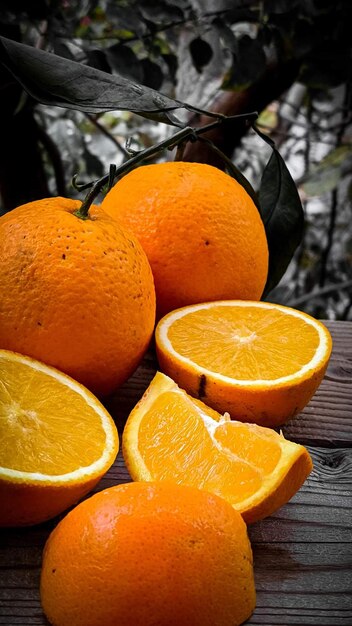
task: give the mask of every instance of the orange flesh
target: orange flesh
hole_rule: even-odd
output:
[[[40,376],[27,365],[17,362],[12,363],[8,361],[5,368],[0,367],[0,466],[14,470],[55,475],[64,474],[89,465],[101,457],[101,452],[105,446],[106,435],[95,410],[76,392],[66,386],[58,392],[58,382],[50,376],[42,372]],[[13,386],[14,379],[21,392],[20,403],[13,400],[8,390]],[[75,431],[80,434],[76,439],[74,435]],[[71,427],[74,420],[75,430]]]
[[[257,426],[250,427],[234,422],[223,421],[219,424],[207,414],[203,420],[195,407],[178,393],[167,391],[159,396],[157,402],[143,415],[138,432],[138,444],[143,453],[143,459],[152,476],[157,476],[159,480],[168,479],[211,491],[227,499],[233,504],[240,503],[257,492],[261,486],[265,476],[272,473],[281,457],[281,449],[278,441],[280,437],[274,432],[270,436]]]
[[[305,364],[310,362],[317,350],[320,341],[318,331],[305,321],[272,308],[264,313],[263,308],[229,307],[218,305],[215,310],[207,309],[190,312],[185,317],[174,320],[168,331],[168,337],[175,350],[201,367],[216,373],[239,380],[273,380],[296,373]]]

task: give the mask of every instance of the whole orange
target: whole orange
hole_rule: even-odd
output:
[[[152,335],[155,319],[155,293],[152,274],[146,255],[135,237],[128,233],[99,207],[91,206],[87,220],[74,214],[81,206],[81,201],[57,197],[35,201],[21,206],[0,217],[0,348],[14,351],[33,357],[65,372],[99,395],[106,395],[128,378],[140,362]]]
[[[258,209],[243,187],[231,177],[213,166],[198,163],[178,162],[165,162],[137,168],[118,181],[103,200],[102,207],[136,235],[147,254],[154,276],[157,299],[158,317],[176,308],[194,303],[225,299],[260,300],[266,281],[268,269],[268,247],[264,228]]]
[[[215,495],[189,487],[164,482],[150,483],[141,482],[115,486],[97,494],[80,504],[63,519],[49,537],[44,551],[40,586],[42,606],[49,621],[58,626],[236,626],[248,618],[254,609],[255,601],[251,550],[243,518],[227,502]]]

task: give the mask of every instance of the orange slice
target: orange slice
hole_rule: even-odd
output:
[[[307,451],[303,446],[290,442],[273,430],[259,426],[230,420],[228,415],[222,416],[198,400],[192,398],[167,376],[158,372],[140,401],[132,411],[126,423],[123,435],[123,455],[132,479],[143,481],[167,480],[203,489],[222,497],[241,513],[247,523],[254,522],[271,514],[289,500],[301,486],[312,469],[312,461]]]
[[[113,420],[94,395],[74,380],[54,369],[34,360],[9,351],[0,350],[0,517],[0,526],[17,526],[38,523],[50,518],[63,511],[90,491],[112,464],[118,452],[118,434]]]
[[[184,389],[221,413],[228,412],[235,419],[267,426],[279,426],[301,411],[313,396],[324,376],[332,349],[332,341],[328,330],[324,325],[305,313],[288,307],[262,302],[240,301],[221,301],[184,307],[165,316],[159,323],[156,330],[156,346],[160,369],[172,378]]]

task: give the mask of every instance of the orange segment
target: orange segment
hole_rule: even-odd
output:
[[[141,400],[133,410],[128,418],[123,435],[123,451],[126,464],[133,480],[170,480],[209,491],[224,498],[240,511],[247,522],[255,521],[272,513],[290,499],[303,483],[313,467],[310,457],[305,447],[288,441],[274,431],[257,425],[231,421],[228,415],[222,416],[199,401],[195,401],[176,385],[170,378],[158,372]]]
[[[75,502],[92,488],[112,464],[118,451],[118,436],[113,420],[97,399],[81,385],[58,371],[39,362],[8,351],[0,350],[0,439],[2,443],[0,450],[0,499],[2,503],[0,515],[0,526],[30,524],[42,521],[57,514]]]
[[[190,394],[201,399],[220,412],[228,411],[234,419],[269,426],[276,426],[284,423],[303,409],[317,389],[325,373],[331,351],[331,337],[325,326],[310,316],[295,309],[265,302],[233,301],[222,301],[185,307],[169,314],[160,321],[156,330],[156,345],[160,368]]]

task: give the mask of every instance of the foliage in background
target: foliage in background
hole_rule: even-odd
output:
[[[352,256],[350,175],[351,171],[351,42],[349,30],[351,7],[348,1],[289,0],[257,2],[226,0],[89,1],[19,2],[4,3],[1,34],[112,74],[117,74],[157,90],[170,97],[184,100],[202,107],[234,114],[254,109],[261,111],[261,128],[273,138],[296,180],[306,211],[306,227],[303,242],[280,285],[269,295],[271,299],[296,305],[316,315],[351,319],[351,262]],[[102,176],[110,162],[121,163],[126,157],[125,139],[133,135],[133,148],[144,148],[166,135],[167,128],[126,113],[85,114],[40,106],[22,95],[17,102],[17,110],[34,109],[36,122],[40,130],[40,144],[51,193],[67,193],[72,175],[79,169],[82,177],[93,178]],[[236,162],[256,187],[268,156],[253,136],[244,136],[245,128],[234,127],[227,137],[215,136],[215,142]],[[199,154],[190,146],[189,160],[210,160],[205,148]],[[191,122],[202,123],[196,116]]]

